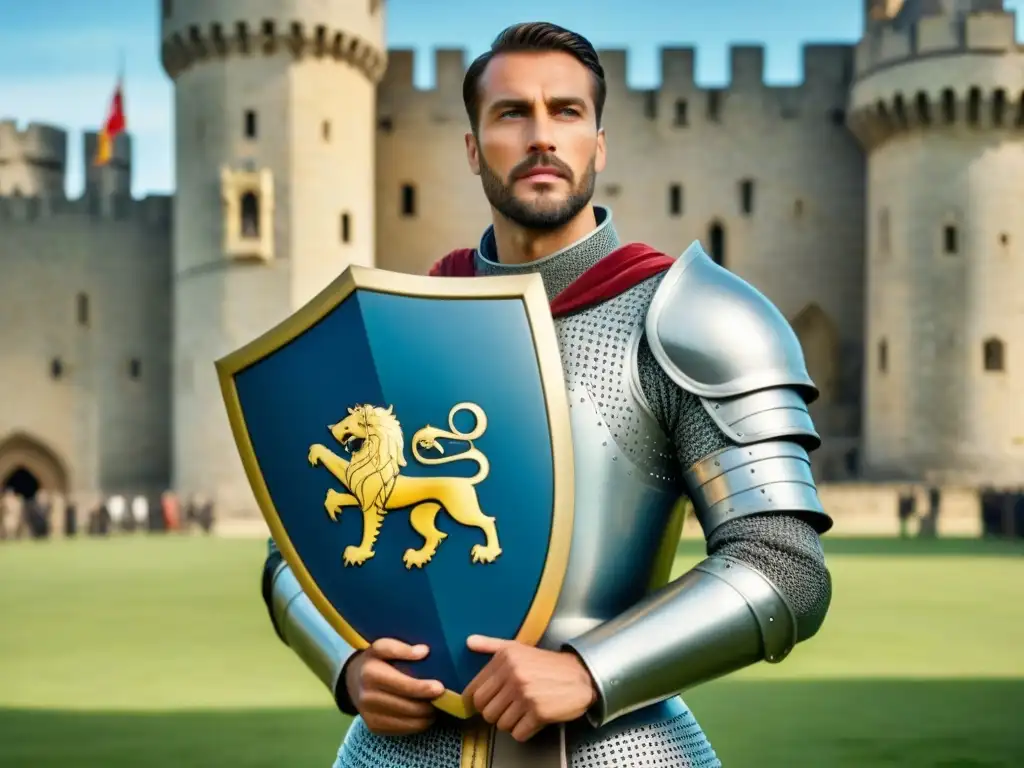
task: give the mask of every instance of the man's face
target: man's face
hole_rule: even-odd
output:
[[[491,205],[508,219],[531,231],[555,230],[570,222],[589,202],[594,194],[595,176],[605,168],[605,133],[596,126],[592,76],[588,69],[570,55],[559,52],[523,52],[497,55],[488,65],[479,84],[481,99],[477,136],[466,135],[468,157],[472,171],[480,176],[484,192]]]

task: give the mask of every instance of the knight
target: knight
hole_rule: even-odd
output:
[[[495,768],[627,765],[632,754],[665,766],[720,766],[716,753],[680,693],[758,663],[778,663],[819,631],[831,602],[831,581],[820,538],[832,525],[815,488],[809,456],[821,444],[807,407],[818,395],[794,332],[777,308],[750,284],[714,262],[695,241],[676,259],[640,243],[621,243],[610,209],[592,204],[596,177],[606,164],[606,135],[601,127],[606,91],[603,69],[591,43],[576,33],[548,23],[525,23],[506,28],[465,73],[464,96],[470,130],[465,137],[469,167],[478,175],[494,216],[476,248],[453,252],[432,267],[431,275],[463,277],[539,273],[551,302],[570,402],[576,493],[575,521],[565,582],[546,633],[537,647],[486,637],[470,637],[470,649],[493,656],[465,691],[484,720],[493,726],[491,748],[481,761],[466,753],[465,724],[431,707],[435,682],[410,679],[392,665],[393,660],[421,658],[425,650],[386,639],[355,653],[322,618],[271,541],[262,592],[278,635],[325,685],[341,711],[355,716],[336,757],[335,767],[489,765]],[[680,538],[679,499],[686,496],[706,538],[706,558],[673,581],[658,555]]]

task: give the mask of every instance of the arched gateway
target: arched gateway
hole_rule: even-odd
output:
[[[68,489],[68,475],[65,465],[55,453],[42,442],[24,433],[15,433],[0,441],[0,492],[9,488],[25,498],[32,498],[40,489],[65,494]]]

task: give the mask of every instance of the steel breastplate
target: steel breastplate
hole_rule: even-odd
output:
[[[637,375],[636,350],[643,328],[643,319],[658,279],[654,278],[605,303],[556,322],[569,403],[575,466],[575,497],[572,542],[565,581],[551,622],[539,645],[551,649],[626,610],[647,594],[681,489],[673,446],[649,411]]]

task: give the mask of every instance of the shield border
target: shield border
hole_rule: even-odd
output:
[[[574,515],[574,463],[568,403],[556,333],[542,279],[538,274],[478,277],[430,277],[350,265],[320,293],[283,321],[244,346],[214,362],[232,433],[247,477],[259,507],[282,554],[307,595],[324,618],[352,648],[359,650],[370,645],[333,607],[310,576],[282,524],[259,467],[241,408],[234,377],[246,368],[267,357],[315,325],[358,289],[414,298],[453,299],[518,299],[523,302],[534,342],[548,416],[554,462],[554,506],[549,552],[535,596],[515,640],[535,646],[546,630],[554,612],[567,569]],[[432,703],[440,710],[465,720],[476,714],[474,706],[459,693],[448,689]]]

